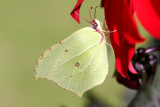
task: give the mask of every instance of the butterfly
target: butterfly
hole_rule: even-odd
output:
[[[107,74],[109,70],[107,46],[111,46],[109,42],[109,36],[111,32],[106,30],[105,23],[105,19],[100,25],[100,22],[96,19],[94,19],[89,22],[92,25],[89,27],[85,27],[75,32],[68,37],[62,41],[54,45],[44,52],[40,57],[36,65],[34,78],[35,77],[36,79],[40,78],[44,78],[52,81],[56,83],[63,88],[75,93],[79,96],[81,97],[84,92],[92,88],[97,85],[101,84],[104,81]]]

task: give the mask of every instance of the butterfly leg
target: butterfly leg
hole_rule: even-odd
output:
[[[103,32],[109,33],[113,33],[117,31],[117,30],[112,31],[100,30]]]
[[[95,28],[96,32],[100,33],[102,37],[99,43],[101,43],[99,44],[103,43],[104,39],[104,35],[100,30],[96,28],[96,30]]]
[[[108,38],[110,35],[110,33],[113,33],[117,31],[118,30],[110,31],[102,30],[100,31],[104,33],[106,38]]]
[[[100,30],[96,28],[96,30],[95,28],[96,32],[100,33],[102,37],[99,43],[101,44],[102,42],[103,44],[104,38],[105,40],[104,33],[101,32],[110,33],[112,33],[117,31],[118,30],[110,31]]]

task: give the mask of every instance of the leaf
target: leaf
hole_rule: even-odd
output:
[[[154,82],[150,82],[147,86],[147,87],[139,91],[135,97],[129,105],[129,107],[160,107],[160,91],[159,93],[160,89],[160,76],[159,78],[160,74],[160,66],[158,66],[158,68],[153,81]]]
[[[87,27],[79,30],[61,42],[55,45],[50,48],[45,52],[42,55],[39,59],[36,67],[35,74],[35,78],[44,78],[52,81],[57,83],[59,86],[77,94],[81,97],[84,92],[92,88],[97,85],[103,83],[108,72],[108,66],[107,50],[106,46],[105,41],[101,44],[99,43],[101,39],[101,34],[97,32],[93,29],[89,27]]]

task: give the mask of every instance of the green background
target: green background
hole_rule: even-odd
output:
[[[54,83],[50,81],[44,79],[40,79],[36,80],[33,78],[36,62],[41,54],[48,48],[70,35],[70,34],[83,27],[90,26],[89,24],[82,20],[81,19],[81,24],[78,24],[70,15],[71,10],[73,9],[75,5],[77,0],[1,0],[0,3],[0,107],[83,107],[88,103],[87,94],[84,94],[82,98],[80,98],[75,94],[61,88]],[[115,78],[112,78],[113,72],[109,72],[109,74],[106,78],[105,82],[102,85],[94,87],[91,91],[95,97],[103,102],[103,103],[111,105],[114,107],[121,107],[127,104],[125,102],[125,97],[129,90],[124,87],[116,82]],[[81,8],[81,15],[87,19],[89,19],[89,15],[88,11],[91,6],[96,7],[94,6],[100,5],[100,0],[85,0]],[[104,14],[103,9],[97,9],[97,19],[101,20],[104,18]],[[91,14],[94,14],[93,10]]]

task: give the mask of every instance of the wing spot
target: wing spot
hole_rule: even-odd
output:
[[[34,70],[35,74],[37,74],[36,70]]]
[[[65,52],[68,52],[68,49],[66,49]]]
[[[36,79],[37,79],[36,75],[32,76]]]
[[[80,63],[76,62],[75,65],[77,67],[81,66],[80,65]]]
[[[37,60],[36,65],[39,65],[39,62]]]
[[[54,47],[50,47],[49,50],[52,50],[53,48]]]
[[[41,58],[43,58],[45,54],[43,53],[41,56]]]

